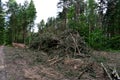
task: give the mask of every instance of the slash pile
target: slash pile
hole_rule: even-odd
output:
[[[47,52],[51,55],[56,55],[54,54],[61,56],[61,57],[66,56],[70,55],[68,56],[73,57],[83,57],[88,54],[89,54],[89,49],[84,40],[83,41],[83,37],[81,37],[77,31],[70,30],[66,30],[62,32],[56,35],[56,34],[46,32],[46,33],[39,34],[38,36],[34,38],[30,46],[30,48],[41,50]]]

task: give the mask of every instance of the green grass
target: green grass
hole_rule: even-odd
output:
[[[106,49],[105,51],[113,53],[120,53],[120,50],[116,50],[110,49]]]
[[[102,56],[98,56],[100,57],[94,57],[94,60],[99,63],[103,62],[107,62],[107,58]]]

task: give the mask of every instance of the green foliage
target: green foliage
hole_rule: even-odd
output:
[[[38,30],[39,33],[45,26],[45,24],[44,20],[41,20],[39,24],[37,24]]]
[[[36,17],[36,10],[33,0],[31,0],[31,1],[27,8],[26,13],[28,23],[33,24],[34,21]]]
[[[97,49],[104,49],[104,45],[105,37],[103,34],[103,31],[99,29],[97,29],[95,30],[89,34],[88,39],[88,43],[92,48]]]
[[[30,44],[32,40],[35,41],[38,41],[42,39],[44,41],[47,39],[51,39],[51,36],[52,32],[55,33],[59,33],[61,29],[62,32],[64,29],[71,28],[76,31],[78,31],[81,36],[84,37],[85,41],[87,42],[89,46],[95,49],[104,49],[108,48],[118,50],[120,50],[120,19],[120,0],[112,1],[114,0],[109,0],[105,1],[105,0],[98,1],[98,3],[95,2],[95,0],[87,0],[86,2],[83,0],[60,0],[58,4],[58,8],[61,8],[62,10],[63,11],[59,12],[57,18],[52,18],[54,17],[48,18],[46,25],[43,19],[38,25],[39,31],[37,34],[33,34],[35,33],[30,31],[34,26],[34,21],[36,17],[36,11],[35,6],[33,0],[29,1],[31,2],[29,4],[26,0],[22,6],[22,4],[18,4],[15,0],[9,0],[7,4],[7,9],[6,14],[9,15],[8,20],[6,23],[7,24],[5,27],[5,14],[2,5],[0,1],[0,44],[6,43],[4,44],[10,44],[13,42],[18,42]],[[44,33],[47,33],[43,35],[40,34],[44,32]],[[38,45],[37,42],[35,42],[35,45]],[[34,40],[33,39],[32,37],[35,37]],[[105,11],[104,9],[106,9],[106,13]]]
[[[119,37],[117,36],[116,38],[116,34],[117,35],[119,35],[120,29],[119,24],[120,26],[119,22],[120,23],[119,17],[120,9],[119,10],[120,6],[120,1],[114,1],[116,2],[110,1],[107,2],[109,3],[103,2],[105,1],[101,2],[98,3],[99,7],[97,7],[97,3],[93,0],[87,0],[89,1],[85,1],[87,2],[82,4],[84,4],[84,9],[82,13],[80,13],[78,17],[77,13],[78,14],[76,11],[76,7],[74,6],[73,5],[68,8],[68,14],[67,12],[68,22],[68,26],[73,29],[78,31],[79,32],[81,36],[83,36],[90,47],[94,48],[95,49],[108,49],[106,48],[117,49],[118,51],[120,45],[116,43],[119,43]],[[102,13],[105,11],[103,11],[105,6],[107,6],[107,10],[106,13]],[[101,7],[98,11],[100,13],[97,13],[97,8],[98,8]],[[102,5],[100,4],[104,4],[104,6]],[[77,15],[77,17],[79,18],[76,18],[76,15]],[[77,4],[73,4],[76,5],[77,7]],[[104,15],[104,19],[103,17]],[[85,5],[86,4],[88,5]]]
[[[73,29],[78,31],[80,34],[80,35],[85,37],[85,40],[87,38],[89,33],[87,32],[89,32],[89,28],[87,23],[86,22],[86,18],[87,18],[85,14],[83,13],[82,12],[78,18],[79,18],[79,21],[76,22],[75,17],[74,19],[75,15],[75,10],[74,6],[71,6],[69,10],[67,15],[68,19],[68,26]]]
[[[4,44],[7,45],[11,45],[12,43],[11,30],[7,30],[9,29],[5,30],[4,37]]]
[[[120,36],[115,36],[111,38],[110,38],[107,43],[108,44],[107,47],[111,49],[118,50],[120,50]]]
[[[31,1],[29,4],[26,0],[23,5],[15,3],[17,2],[13,0],[9,0],[7,4],[8,9],[7,12],[10,16],[9,19],[8,23],[7,21],[8,26],[7,24],[7,29],[8,31],[6,32],[12,32],[8,34],[11,36],[9,38],[10,42],[15,42],[24,43],[26,39],[25,39],[28,35],[29,32],[31,32],[31,30],[34,25],[33,26],[34,22],[34,21],[36,17],[36,11],[33,1],[31,0]]]
[[[120,17],[120,0],[114,0],[116,1],[111,0],[109,1],[108,1],[107,5],[107,9],[104,19],[104,23],[106,24],[103,25],[105,28],[106,33],[109,33],[111,38],[112,37],[113,37],[119,34],[120,34],[120,19],[119,21]]]
[[[4,32],[5,22],[3,9],[1,1],[0,2],[0,45],[3,44],[4,44]]]
[[[0,27],[0,45],[3,44],[4,44],[4,26]]]

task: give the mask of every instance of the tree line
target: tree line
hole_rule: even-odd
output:
[[[85,0],[59,0],[57,7],[63,11],[59,12],[58,11],[58,15],[56,18],[50,17],[52,18],[48,18],[48,20],[46,24],[44,24],[44,28],[51,27],[59,29],[63,29],[63,30],[67,28],[75,30],[77,30],[80,34],[85,40],[89,46],[95,49],[114,49],[119,50],[120,48],[120,13],[120,0]],[[43,24],[44,22],[43,20],[38,24],[39,30],[43,28]]]
[[[25,43],[25,42],[30,40],[30,38],[29,38],[31,30],[34,26],[34,21],[36,17],[36,10],[35,6],[33,2],[33,0],[30,1],[30,3],[27,1],[24,2],[24,4],[19,4],[14,0],[10,0],[4,4],[1,2],[1,0],[0,1],[0,24],[1,22],[0,29],[0,44],[11,44],[13,42]]]
[[[59,0],[58,4],[57,5],[58,9],[62,9],[62,11],[58,12],[58,14],[56,18],[52,17],[48,18],[47,22],[45,24],[44,20],[41,20],[39,24],[38,22],[37,28],[38,26],[38,32],[36,33],[31,32],[31,28],[32,29],[34,25],[34,21],[36,16],[36,10],[33,1],[31,0],[31,2],[29,4],[26,0],[23,5],[19,4],[17,4],[15,0],[9,0],[6,5],[7,9],[8,10],[4,11],[3,6],[4,5],[0,4],[0,24],[1,22],[0,29],[0,44],[4,43],[7,44],[8,44],[12,42],[19,42],[26,43],[24,42],[30,43],[32,39],[32,37],[37,37],[32,35],[35,34],[41,34],[43,33],[51,30],[51,32],[58,30],[72,29],[78,31],[79,33],[84,39],[89,46],[95,49],[114,49],[119,50],[120,48],[120,4],[120,0],[75,0]],[[5,16],[7,15],[8,16],[7,20],[5,20]]]

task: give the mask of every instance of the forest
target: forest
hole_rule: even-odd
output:
[[[8,0],[8,2],[4,3],[0,0],[0,45],[11,46],[15,43],[25,44],[29,50],[33,50],[35,52],[29,51],[26,52],[26,55],[22,56],[22,52],[19,52],[19,48],[15,50],[14,49],[14,52],[10,52],[12,56],[16,56],[17,55],[17,59],[27,60],[28,59],[29,64],[36,65],[40,64],[45,66],[54,68],[56,70],[62,74],[62,78],[57,77],[53,79],[53,76],[50,76],[50,79],[37,79],[38,77],[35,80],[113,80],[120,80],[119,74],[120,68],[119,56],[120,46],[120,0],[59,0],[59,1],[56,7],[62,11],[58,11],[57,16],[55,17],[49,17],[46,22],[42,20],[37,23],[38,32],[35,32],[34,30],[37,11],[33,0],[29,2],[26,0],[23,4],[19,3],[19,4],[14,0]],[[115,79],[109,75],[113,75],[108,71],[107,71],[103,63],[107,62],[110,67],[117,67],[118,73],[116,71],[117,77],[117,79]],[[98,74],[103,74],[102,72],[108,73],[107,74],[108,78],[102,78],[104,76]],[[49,71],[46,73],[42,74],[42,71],[40,74],[44,75],[45,74],[49,75],[48,73],[52,74],[53,73],[48,70],[50,69],[44,69]],[[117,51],[117,54],[112,54],[112,52],[101,52],[103,51]],[[86,79],[81,79],[84,78],[84,73],[89,73],[85,75],[90,77]],[[8,50],[8,52],[5,48],[6,55],[10,55]],[[11,51],[13,51],[12,49],[13,48],[7,48]],[[103,68],[103,71],[101,68],[99,62]],[[29,60],[28,57],[33,59]],[[15,51],[18,54],[14,54]],[[32,72],[27,72],[30,73],[35,73],[31,71]],[[15,78],[14,80],[20,80]],[[43,68],[41,65],[40,69]],[[14,58],[13,62],[16,59]],[[98,78],[97,76],[102,77]],[[32,79],[27,79],[30,80],[34,80]],[[112,65],[116,64],[116,66]],[[25,53],[24,50],[23,53]],[[21,64],[22,65],[25,63]],[[63,78],[65,75],[64,79]]]
[[[37,33],[34,33],[33,26],[34,28],[34,21],[36,17],[36,9],[34,4],[32,0],[31,1],[29,4],[26,0],[23,5],[19,4],[14,0],[10,0],[4,4],[3,5],[1,1],[0,4],[0,44],[4,44],[7,45],[12,43],[13,42],[29,44],[31,43],[32,38],[34,38],[33,34],[34,35],[35,35],[43,33],[46,29],[50,30],[54,29],[53,30],[52,32],[60,30],[71,29],[72,29],[79,32],[80,36],[82,36],[87,44],[92,48],[97,49],[111,49],[120,50],[120,29],[119,25],[120,25],[119,19],[120,15],[120,1],[118,0],[97,0],[99,1],[89,0],[86,1],[82,0],[60,0],[57,6],[59,8],[63,10],[60,12],[58,12],[58,16],[56,18],[52,17],[48,18],[47,22],[45,24],[44,20],[40,21],[37,26],[39,30],[38,31]]]

